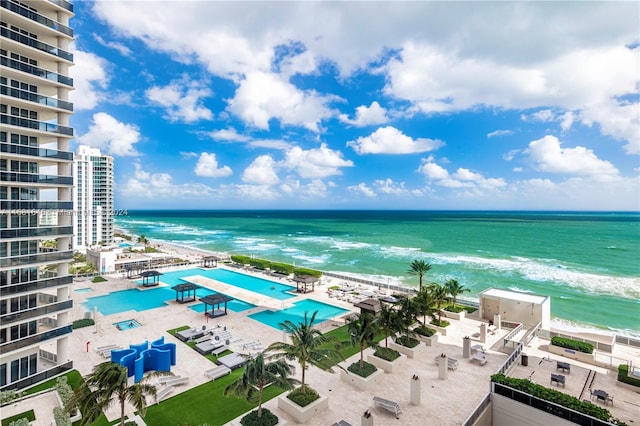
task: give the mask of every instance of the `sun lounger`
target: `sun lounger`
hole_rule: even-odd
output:
[[[332,425],[333,426],[352,426],[352,425],[344,420],[340,420]]]
[[[234,353],[218,358],[218,362],[232,370],[241,366],[246,362],[247,358],[239,354]]]
[[[456,370],[458,366],[458,360],[449,357],[448,360],[448,369],[452,370]],[[437,365],[438,364],[439,366],[440,360],[443,358],[438,355],[434,359]]]
[[[195,340],[196,345],[197,344],[208,341],[212,339],[212,336],[210,335],[205,335]]]
[[[477,352],[471,357],[471,361],[476,361],[481,365],[485,365],[488,361],[488,360],[485,354],[481,352]]]
[[[110,358],[112,350],[115,350],[122,349],[122,347],[116,345],[115,347],[107,349],[102,351],[101,354],[104,358]]]
[[[205,370],[205,375],[211,379],[212,381],[225,375],[231,373],[231,369],[223,365],[222,365],[206,371]]]
[[[197,351],[201,354],[206,355],[211,353],[215,350],[225,345],[223,344],[225,343],[218,341],[209,340],[204,342],[196,344],[194,347],[196,351]]]
[[[167,376],[162,376],[157,379],[158,384],[164,384],[173,379],[179,378],[183,377],[178,375],[178,376],[169,375]]]
[[[171,377],[164,383],[168,386],[175,386],[184,384],[188,383],[189,379],[189,377]]]
[[[107,350],[116,349],[114,348],[119,348],[119,346],[115,344],[113,344],[109,345],[103,346],[96,348],[96,352],[101,354],[103,352]]]
[[[401,410],[399,404],[396,402],[388,400],[378,397],[374,397],[373,400],[374,406],[382,408],[394,414],[396,418],[399,418],[399,414],[401,414]]]
[[[211,353],[217,356],[229,349],[230,348],[226,345],[222,345],[212,350]]]
[[[163,399],[170,393],[173,391],[173,386],[168,386],[166,387],[156,394],[156,403],[158,403]]]
[[[200,338],[204,335],[203,331],[192,328],[192,329],[181,331],[176,333],[176,336],[179,340],[184,341],[189,341]]]

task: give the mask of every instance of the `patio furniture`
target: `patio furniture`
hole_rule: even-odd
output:
[[[483,353],[483,355],[485,351],[482,345],[478,344],[471,346],[470,351],[471,349],[471,353]]]
[[[488,362],[488,358],[486,356],[483,352],[477,352],[473,354],[471,358],[471,361],[477,361],[480,365],[484,365]]]
[[[611,402],[612,406],[613,404],[613,397],[603,390],[594,390],[592,391],[591,392],[591,398],[596,397],[596,401],[601,401],[606,404],[606,403]]]
[[[211,353],[217,356],[230,348],[226,345],[222,345],[212,350]]]
[[[218,363],[222,364],[232,370],[241,366],[246,362],[247,358],[239,354],[233,353],[228,355],[218,358]]]
[[[399,414],[401,414],[401,409],[398,403],[393,401],[388,400],[380,397],[374,397],[373,400],[374,406],[382,408],[394,414],[397,420],[399,418]]]
[[[213,381],[216,379],[221,377],[227,374],[231,373],[231,369],[223,365],[221,365],[209,370],[205,371],[205,375]]]
[[[447,361],[448,365],[448,369],[452,370],[456,370],[458,366],[458,360],[450,357],[449,356]],[[434,359],[435,361],[439,366],[440,360],[444,358],[438,355]]]
[[[163,399],[170,393],[173,391],[173,386],[167,386],[156,394],[156,403],[158,403]]]
[[[182,377],[178,376],[180,377],[170,377],[167,381],[166,379],[165,384],[168,386],[175,386],[184,384],[188,383],[189,379],[189,377]]]
[[[344,420],[340,420],[332,425],[333,426],[352,426],[352,425]]]
[[[571,367],[569,363],[560,361],[557,361],[556,371],[557,370],[561,370],[570,374]]]
[[[565,376],[563,375],[551,373],[551,377],[550,379],[552,385],[554,382],[559,386],[561,383],[564,388],[565,386]]]
[[[176,333],[176,337],[180,340],[184,342],[190,341],[201,337],[205,334],[202,330],[198,330],[198,329],[194,328],[182,331]]]
[[[211,353],[215,350],[225,345],[224,344],[223,342],[215,342],[211,340],[208,341],[196,344],[194,347],[196,351],[203,355],[206,355]]]

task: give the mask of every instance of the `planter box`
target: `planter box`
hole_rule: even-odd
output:
[[[244,413],[238,417],[227,423],[223,425],[226,426],[242,426],[240,422],[241,422],[242,418],[250,412],[255,410],[255,408],[252,410]],[[278,426],[286,426],[287,422],[283,419],[279,417],[278,418],[278,422],[275,424]]]
[[[399,358],[393,361],[387,361],[372,354],[367,356],[367,362],[368,362],[383,370],[388,373],[393,373],[399,371],[402,364],[407,357],[401,353]]]
[[[361,390],[366,391],[377,382],[384,373],[383,369],[378,369],[372,374],[365,378],[353,373],[344,370],[340,370],[340,377],[343,382],[349,383]]]
[[[445,336],[447,335],[446,330],[446,328],[440,327],[432,324],[428,324],[427,327],[431,328],[437,331],[442,335]]]
[[[465,318],[466,311],[464,310],[458,313],[448,311],[444,310],[440,310],[445,317],[453,319],[460,320]]]
[[[416,333],[415,338],[416,338],[422,342],[427,346],[434,346],[436,345],[434,344],[438,342],[439,331],[432,336],[430,337],[420,335]]]
[[[557,346],[549,343],[548,347],[548,351],[554,354],[561,355],[568,358],[591,364],[598,365],[594,362],[594,358],[593,354],[589,354]]]
[[[278,408],[290,415],[299,423],[307,423],[319,412],[328,409],[329,405],[329,400],[327,396],[321,395],[319,399],[304,407],[300,407],[299,405],[287,398],[288,394],[279,396],[277,403]]]
[[[406,355],[409,358],[415,358],[417,355],[420,345],[416,346],[417,347],[411,348],[407,347],[394,342],[389,342],[389,347],[392,349],[396,350],[402,354]]]

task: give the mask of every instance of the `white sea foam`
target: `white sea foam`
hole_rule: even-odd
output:
[[[509,289],[509,290],[522,293],[533,293],[532,291],[515,286],[511,286],[507,288]]]
[[[627,336],[629,337],[640,338],[640,332],[637,330],[623,329],[608,327],[598,327],[595,325],[581,323],[553,317],[551,320],[551,327],[561,332],[574,333],[583,333],[604,334],[611,335],[615,334]]]
[[[327,263],[331,256],[327,253],[317,256],[313,256],[306,254],[300,254],[292,256],[295,259],[302,260],[309,263],[314,264],[323,264]]]
[[[336,241],[334,240],[331,246],[331,248],[339,250],[362,249],[368,248],[372,248],[372,245],[367,243],[354,242],[350,241]]]
[[[384,256],[390,258],[407,259],[411,258],[412,259],[416,257],[416,253],[421,252],[420,248],[407,247],[391,246],[379,246],[377,248],[380,253],[384,254]]]

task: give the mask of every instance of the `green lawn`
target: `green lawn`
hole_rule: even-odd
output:
[[[11,423],[20,419],[25,418],[30,422],[35,421],[36,419],[35,415],[34,410],[29,410],[29,411],[17,414],[13,416],[2,419],[1,425],[3,426],[7,426]]]

